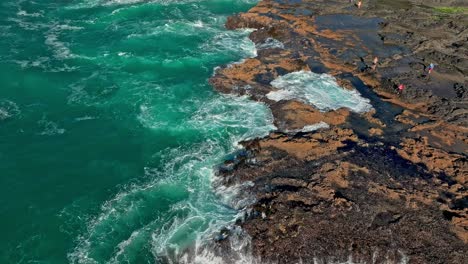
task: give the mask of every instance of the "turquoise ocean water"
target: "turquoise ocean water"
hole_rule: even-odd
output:
[[[237,212],[229,199],[229,191],[213,189],[213,168],[237,148],[236,142],[266,133],[272,129],[271,115],[265,106],[242,98],[223,96],[213,91],[207,82],[215,67],[255,55],[255,47],[246,37],[249,31],[226,31],[223,26],[227,16],[248,9],[255,4],[249,0],[70,0],[66,1],[36,0],[3,0],[0,4],[0,189],[0,263],[160,263],[160,256],[171,255],[176,259],[184,248],[195,243],[235,218]]]

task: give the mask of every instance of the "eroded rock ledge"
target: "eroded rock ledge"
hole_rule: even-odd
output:
[[[302,263],[345,261],[350,258],[357,263],[468,263],[468,160],[468,95],[466,91],[468,74],[468,18],[465,14],[439,15],[432,7],[420,5],[415,1],[367,0],[361,10],[346,1],[261,1],[249,11],[229,18],[225,27],[232,29],[249,27],[257,29],[249,36],[258,47],[258,56],[237,64],[221,67],[210,81],[218,91],[248,96],[269,106],[278,130],[264,138],[243,142],[248,154],[239,156],[233,166],[219,172],[226,186],[249,181],[255,184],[248,190],[258,198],[247,218],[237,223],[251,236],[253,254],[265,262]],[[356,89],[373,104],[374,110],[365,114],[357,114],[345,108],[324,112],[300,100],[272,101],[265,95],[276,89],[269,83],[279,76],[300,70],[331,74],[344,89]],[[310,132],[298,132],[302,127],[324,122],[330,127]],[[436,63],[436,70],[429,76],[425,70],[430,62]],[[370,68],[373,56],[380,57],[377,71]],[[400,96],[395,93],[396,86],[402,83],[407,87]],[[458,4],[455,0],[445,4]]]

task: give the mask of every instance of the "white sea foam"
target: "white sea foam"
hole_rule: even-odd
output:
[[[76,66],[69,66],[66,64],[65,64],[61,67],[57,67],[49,68],[44,67],[47,72],[71,72],[76,71],[80,68]]]
[[[21,68],[37,67],[39,68],[46,69],[47,63],[51,60],[47,57],[38,57],[38,58],[32,61],[20,60],[13,60],[13,62],[21,66]]]
[[[66,64],[64,64],[58,67],[52,67],[51,64],[51,58],[47,57],[39,57],[34,60],[30,61],[26,60],[12,60],[12,62],[18,64],[22,69],[33,68],[39,68],[43,70],[45,72],[70,72],[75,71],[79,69],[79,67],[75,66],[70,66]]]
[[[30,22],[26,21],[20,17],[19,18],[11,17],[6,20],[9,21],[16,23],[19,27],[20,27],[26,30],[30,30],[32,31],[49,27],[49,25],[41,23],[35,22]]]
[[[326,74],[318,74],[307,71],[300,71],[287,74],[278,78],[271,82],[272,86],[278,89],[267,94],[268,99],[275,101],[297,99],[306,103],[313,105],[322,111],[335,110],[342,107],[348,108],[353,111],[359,113],[366,112],[372,109],[370,102],[367,98],[362,97],[358,91],[354,90],[347,90],[339,86],[333,76]]]
[[[274,91],[270,92],[266,95],[268,99],[272,100],[277,101],[285,100],[296,99],[296,96],[294,92],[290,90],[276,90],[278,91]]]
[[[254,257],[252,253],[251,240],[250,236],[242,230],[239,226],[233,225],[225,227],[225,228],[229,229],[229,236],[226,240],[229,246],[226,246],[226,250],[222,250],[213,243],[203,243],[202,240],[198,240],[194,247],[193,251],[184,254],[174,263],[189,264],[222,264],[226,263],[241,264],[253,264],[266,263]]]
[[[228,205],[233,208],[237,210],[242,210],[246,208],[255,202],[255,197],[248,194],[249,190],[254,184],[253,182],[247,181],[240,184],[236,184],[231,186],[226,186],[221,182],[215,182],[221,180],[213,176],[214,181],[213,184],[216,188],[215,187],[215,192],[218,196],[221,202]]]
[[[62,32],[67,30],[71,31],[75,31],[83,29],[82,27],[73,26],[65,24],[62,24],[53,26],[50,30],[48,30],[45,36],[45,43],[54,54],[57,59],[66,59],[78,57],[77,55],[73,54],[69,48],[69,44],[65,42],[60,41],[59,37]]]
[[[148,0],[111,0],[109,1],[104,1],[104,4],[102,5],[123,5],[134,4],[144,2]]]
[[[131,5],[145,3],[157,2],[161,2],[161,0],[109,0],[82,0],[84,1],[79,1],[79,3],[66,7],[69,9],[77,9],[88,8],[92,8],[100,6],[110,6]]]
[[[33,13],[27,13],[26,11],[22,10],[18,11],[17,14],[18,16],[33,17],[39,17],[43,16],[43,15],[42,11],[41,13],[37,12]]]
[[[138,247],[142,241],[151,241],[152,251],[156,258],[164,256],[178,263],[186,248],[197,244],[199,249],[212,239],[212,234],[236,219],[237,211],[232,208],[242,209],[253,201],[248,199],[236,199],[238,193],[248,188],[248,184],[224,188],[215,193],[211,188],[214,178],[213,165],[220,163],[225,155],[237,148],[235,143],[243,139],[264,135],[273,128],[271,114],[265,106],[244,98],[218,95],[207,100],[202,108],[193,114],[191,118],[178,127],[170,128],[177,130],[192,130],[199,131],[203,134],[214,134],[224,129],[233,130],[228,135],[231,145],[227,148],[219,141],[225,138],[215,137],[186,149],[182,147],[161,151],[164,167],[160,169],[145,168],[145,175],[151,180],[146,183],[129,185],[112,199],[102,205],[100,214],[89,222],[87,233],[78,238],[78,246],[68,255],[71,263],[101,263],[102,259],[94,257],[109,247],[115,248],[115,253],[103,262],[116,263],[133,260],[131,248]],[[150,211],[141,209],[164,203],[170,203],[170,210],[155,214],[148,223],[142,221],[158,210]],[[148,105],[142,109],[148,111]],[[200,254],[197,259],[203,259]]]
[[[326,123],[322,121],[316,124],[304,126],[301,130],[301,132],[309,132],[317,130],[323,128],[329,128],[329,125]]]
[[[205,105],[196,112],[193,117],[188,123],[195,127],[211,130],[222,127],[245,129],[246,131],[238,136],[231,139],[231,144],[236,144],[240,141],[245,140],[264,135],[269,131],[274,130],[273,119],[272,115],[266,106],[260,103],[249,100],[246,96],[242,97],[231,95],[221,95],[215,100],[211,100],[205,103]]]
[[[81,117],[78,117],[74,119],[74,120],[78,122],[83,121],[92,120],[97,119],[97,117],[91,116],[85,116]]]
[[[241,147],[236,142],[266,134],[275,128],[272,124],[272,115],[265,105],[251,101],[244,97],[216,95],[192,103],[197,106],[183,104],[168,105],[164,110],[169,114],[160,113],[155,97],[149,96],[146,88],[143,99],[138,97],[135,106],[139,112],[137,117],[141,124],[150,132],[167,134],[173,136],[188,135],[205,139],[198,143],[182,144],[176,148],[166,149],[154,154],[156,160],[160,160],[158,168],[145,168],[144,180],[124,186],[117,194],[102,205],[99,213],[87,221],[86,231],[76,239],[76,246],[68,255],[70,263],[116,263],[135,262],[137,252],[150,244],[151,252],[156,260],[164,255],[178,264],[186,249],[196,245],[196,262],[203,263],[203,258],[209,258],[210,247],[205,247],[212,239],[214,233],[223,227],[229,226],[238,216],[237,208],[241,210],[254,201],[252,196],[239,198],[238,193],[244,193],[250,186],[246,184],[213,190],[212,186],[216,177],[213,170],[214,165],[221,163],[226,155]],[[186,56],[177,63],[196,63],[212,55],[225,54],[248,57],[256,56],[256,47],[246,36],[251,30],[225,32],[216,26],[212,26],[208,17],[194,21],[168,21],[158,29],[158,33],[153,27],[150,31],[138,31],[127,38],[145,37],[151,34],[171,33],[192,35],[202,31],[208,31],[213,37],[207,39],[205,43],[197,48],[203,51],[202,58]],[[86,82],[99,77],[96,73],[71,85],[72,91],[68,102],[82,103],[93,99],[86,89]],[[249,236],[243,235],[232,242],[233,248],[239,255],[238,259],[246,259],[250,254],[244,254],[249,240]],[[165,87],[154,93],[160,98],[174,96],[168,92],[173,87]],[[170,111],[188,113],[184,120],[173,121]],[[168,66],[175,65],[177,59],[167,58],[160,63]],[[107,3],[118,4],[125,3],[113,1]],[[166,204],[168,208],[157,208]],[[61,32],[51,32],[57,35]],[[122,60],[128,59],[122,56]]]
[[[198,20],[192,23],[193,27],[199,28],[203,28],[205,26],[203,22],[200,20]]]
[[[171,5],[182,3],[187,4],[200,2],[200,0],[174,0],[170,1],[164,0],[83,0],[77,4],[66,7],[69,9],[74,9],[91,8],[99,6],[131,6],[140,5],[153,4],[166,6]],[[233,2],[253,4],[257,2],[256,0],[236,0]]]
[[[284,49],[284,44],[278,40],[273,38],[268,38],[262,43],[260,43],[256,45],[257,49],[270,49],[277,48]]]
[[[43,118],[44,119],[39,120],[37,123],[40,128],[41,132],[39,132],[39,135],[48,135],[46,136],[60,135],[64,133],[65,133],[66,130],[64,128],[60,128],[57,123]]]
[[[19,115],[21,112],[17,104],[12,101],[4,99],[0,99],[0,121],[1,121],[12,118]]]
[[[132,246],[139,237],[141,233],[144,230],[139,230],[133,231],[128,239],[121,242],[117,245],[118,250],[116,254],[107,262],[110,263],[122,263],[122,260],[125,259],[125,253],[128,249],[128,248]]]
[[[257,56],[257,50],[254,43],[249,39],[246,36],[252,32],[253,32],[253,29],[242,29],[235,31],[223,31],[215,35],[213,39],[203,45],[202,48],[211,51],[209,50],[228,52],[237,52],[241,51],[242,57],[247,58],[251,58]]]
[[[287,130],[284,132],[290,133],[307,132],[311,132],[320,129],[324,129],[329,128],[329,125],[326,123],[322,121],[320,122],[315,124],[304,126],[304,127],[300,129],[291,130]]]
[[[157,25],[144,29],[139,32],[130,34],[126,37],[129,39],[136,38],[143,38],[154,37],[163,35],[172,34],[182,36],[189,36],[203,32],[215,32],[219,29],[214,28],[200,20],[193,21],[187,20],[168,20],[163,24]]]
[[[71,58],[72,54],[70,50],[64,42],[59,41],[58,36],[56,33],[50,32],[52,33],[47,34],[46,37],[45,44],[48,45],[55,55],[55,57],[62,59]]]

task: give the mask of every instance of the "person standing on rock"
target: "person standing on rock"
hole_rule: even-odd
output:
[[[429,63],[431,64],[428,66],[428,74],[432,74],[431,73],[435,66],[433,63]]]
[[[378,63],[378,57],[374,57],[372,68],[373,71],[375,71]]]
[[[362,5],[362,1],[360,0],[359,0],[357,4],[357,7],[360,9]]]
[[[401,95],[401,94],[403,91],[405,87],[405,85],[404,84],[400,84],[397,89],[397,94],[400,95]]]

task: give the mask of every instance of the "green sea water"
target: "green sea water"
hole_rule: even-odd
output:
[[[265,106],[242,98],[220,95],[214,91],[207,81],[216,66],[233,62],[255,55],[255,46],[247,39],[248,31],[226,31],[223,26],[227,16],[248,9],[256,3],[245,0],[70,0],[66,1],[36,0],[2,0],[0,7],[0,263],[159,263],[162,256],[171,256],[177,260],[184,248],[202,241],[212,233],[236,218],[237,211],[232,198],[234,191],[212,188],[216,177],[212,170],[238,148],[237,141],[265,134],[273,128],[271,115]]]

